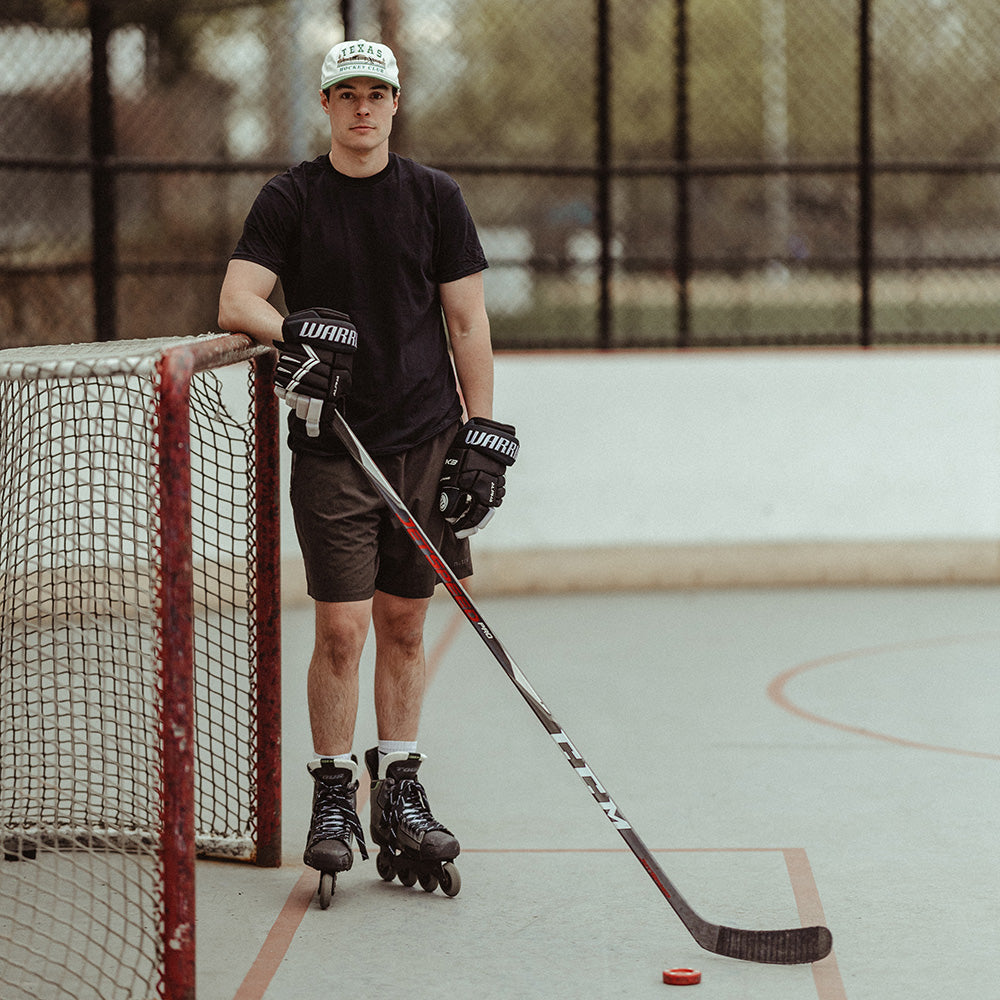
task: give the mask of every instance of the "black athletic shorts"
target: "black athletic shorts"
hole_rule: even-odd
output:
[[[298,539],[304,559],[308,593],[314,600],[328,603],[368,600],[376,590],[402,598],[429,598],[433,593],[438,576],[350,456],[334,457],[295,453],[292,462],[290,496]],[[472,566],[468,539],[458,540],[438,510],[439,480],[444,458],[457,430],[458,425],[406,452],[374,459],[459,580],[472,575]]]

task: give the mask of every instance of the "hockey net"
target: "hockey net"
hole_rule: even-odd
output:
[[[271,867],[280,863],[280,726],[278,604],[277,415],[271,384],[271,355],[241,336],[206,336],[0,351],[0,793],[0,995],[6,1000],[46,997],[86,1000],[194,996],[194,860],[197,855],[242,859]]]

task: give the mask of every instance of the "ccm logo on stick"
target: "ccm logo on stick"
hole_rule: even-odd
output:
[[[619,813],[618,808],[569,739],[565,734],[561,732],[550,734],[554,740],[567,757],[615,827],[620,830],[632,828],[630,823]]]

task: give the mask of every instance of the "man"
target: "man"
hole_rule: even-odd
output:
[[[371,834],[381,848],[378,869],[383,877],[435,874],[460,851],[457,839],[434,818],[416,773],[424,758],[416,748],[425,681],[424,620],[437,577],[345,452],[329,423],[331,408],[338,407],[459,578],[471,574],[468,536],[484,525],[504,495],[504,470],[517,455],[515,428],[492,421],[493,359],[481,277],[487,263],[460,189],[449,176],[390,153],[388,144],[400,92],[396,58],[386,45],[359,40],[333,46],[322,66],[320,100],[330,126],[331,150],[270,180],[255,200],[221,288],[219,322],[224,329],[243,331],[279,349],[276,390],[289,404],[289,443],[293,453],[290,494],[317,626],[308,676],[308,702],[315,758],[307,764],[316,784],[304,862],[331,875],[352,867],[351,836],[368,857],[356,812],[357,760],[352,751],[359,696],[358,666],[370,623],[374,628],[376,652],[374,692],[379,744],[364,755],[373,784]],[[267,301],[279,278],[289,312],[286,319]],[[462,425],[462,400],[469,420]]]

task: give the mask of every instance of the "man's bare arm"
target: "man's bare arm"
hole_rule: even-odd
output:
[[[282,315],[267,301],[277,281],[276,275],[266,268],[253,262],[235,259],[229,263],[220,294],[218,322],[221,328],[229,331],[245,333],[262,343],[269,344],[281,339]]]
[[[493,396],[493,359],[489,321],[485,305],[482,273],[477,273],[440,286],[441,301],[448,329],[458,380],[469,417],[492,418]]]

